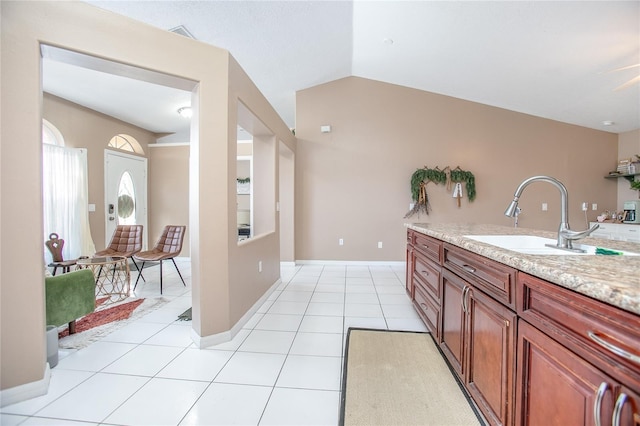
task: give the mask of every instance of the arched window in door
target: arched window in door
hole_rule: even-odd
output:
[[[117,211],[118,213],[117,224],[122,225],[132,225],[136,224],[136,195],[133,180],[129,172],[124,172],[120,179],[118,190],[118,207]]]
[[[112,137],[108,144],[108,147],[113,148],[124,151],[140,154],[144,154],[144,151],[141,146],[139,142],[133,137],[129,135],[123,134],[119,134],[113,137]]]

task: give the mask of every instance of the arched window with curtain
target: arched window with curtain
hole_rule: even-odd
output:
[[[43,152],[43,209],[44,241],[48,240],[51,233],[55,233],[65,240],[62,256],[66,259],[73,259],[83,255],[89,256],[96,252],[90,231],[88,209],[88,191],[87,150],[83,148],[69,148],[64,146],[63,136],[55,126],[46,120],[43,120],[42,142]],[[45,248],[45,258],[48,264],[51,260],[50,253]]]

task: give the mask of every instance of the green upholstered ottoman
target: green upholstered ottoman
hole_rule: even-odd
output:
[[[95,280],[92,271],[88,269],[82,269],[59,275],[45,278],[46,308],[46,324],[58,326],[69,323],[69,334],[75,333],[75,320],[88,314],[95,310],[96,297],[95,296]]]

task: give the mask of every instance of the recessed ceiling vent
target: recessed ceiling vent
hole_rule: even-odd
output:
[[[192,39],[196,39],[195,38],[183,25],[181,25],[168,30],[171,32],[187,37]]]

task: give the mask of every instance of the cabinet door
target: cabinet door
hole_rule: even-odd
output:
[[[462,307],[463,293],[467,288],[466,282],[454,274],[447,270],[443,270],[443,289],[441,319],[442,326],[441,339],[441,349],[460,378],[463,378],[464,372],[464,337],[465,333],[466,317]]]
[[[466,385],[472,397],[487,419],[493,425],[511,425],[513,420],[513,404],[515,392],[514,384],[515,374],[515,361],[517,330],[517,318],[516,314],[475,288],[467,291],[465,304],[467,308],[468,327],[467,336],[467,353],[466,357],[468,361],[465,380]]]
[[[413,281],[414,259],[414,250],[413,246],[408,244],[406,250],[406,269],[405,280],[406,292],[410,299],[413,299]]]
[[[621,388],[616,400],[616,404],[613,417],[612,424],[616,426],[640,426],[640,396],[624,386]]]
[[[600,424],[610,426],[613,403],[614,381],[609,377],[574,353],[559,344],[523,320],[518,321],[518,358],[516,396],[516,425],[577,426]],[[596,401],[598,401],[601,423],[595,423]]]

